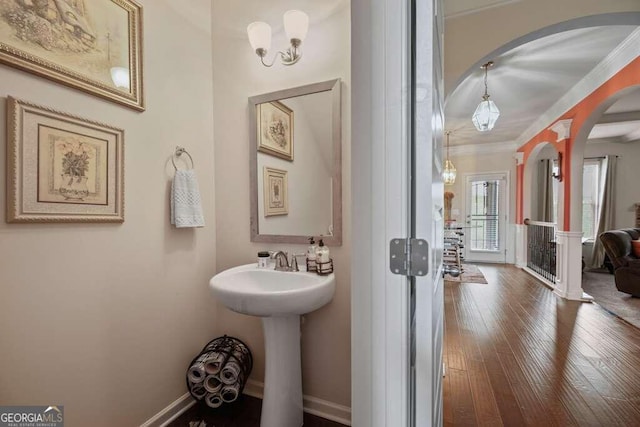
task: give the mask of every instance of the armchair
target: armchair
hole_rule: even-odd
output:
[[[613,266],[615,279],[616,288],[621,292],[627,293],[640,298],[640,259],[635,256],[631,242],[640,238],[640,228],[627,228],[629,229],[613,230],[602,233],[599,237],[610,260]]]

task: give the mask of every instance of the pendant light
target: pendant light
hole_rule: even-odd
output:
[[[480,67],[485,70],[484,81],[485,91],[482,100],[476,109],[472,117],[473,123],[477,130],[483,132],[492,130],[500,114],[500,113],[495,103],[489,99],[487,79],[488,73],[488,68],[494,65],[493,61],[490,61]]]
[[[447,149],[445,165],[444,170],[442,174],[444,184],[450,185],[455,183],[456,176],[457,172],[453,164],[449,159],[449,136],[451,132],[447,130],[446,134],[447,140]]]

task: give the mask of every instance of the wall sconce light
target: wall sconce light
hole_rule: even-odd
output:
[[[446,159],[444,169],[442,173],[443,180],[444,184],[450,185],[455,183],[457,172],[456,168],[453,164],[449,159],[449,136],[451,132],[447,130],[446,135],[447,139],[446,150]]]
[[[278,51],[270,64],[265,63],[264,58],[271,46],[271,27],[267,23],[258,21],[252,23],[247,27],[247,31],[250,44],[256,53],[260,58],[263,65],[267,67],[272,67],[279,53],[283,65],[293,65],[301,58],[300,45],[307,35],[309,19],[307,14],[298,10],[290,10],[285,12],[283,18],[285,31],[290,42],[290,47],[285,51]]]
[[[122,67],[113,67],[110,69],[111,77],[113,82],[117,88],[124,89],[130,92],[130,86],[129,69]]]
[[[562,157],[562,152],[559,152],[557,162],[558,163],[554,164],[552,172],[552,177],[556,179],[560,182],[562,182],[563,178],[562,173],[562,161],[563,155]]]
[[[499,109],[493,101],[489,99],[487,78],[488,76],[488,68],[494,65],[493,60],[481,66],[485,73],[484,78],[484,83],[485,91],[481,101],[477,107],[472,117],[473,123],[477,130],[483,132],[492,130],[500,114]]]

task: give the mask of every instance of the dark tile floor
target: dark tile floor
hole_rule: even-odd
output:
[[[243,394],[237,401],[231,404],[227,404],[217,409],[210,408],[204,404],[198,403],[191,408],[171,424],[171,427],[189,427],[190,421],[205,421],[207,427],[259,427],[260,423],[261,400]],[[305,413],[304,416],[304,427],[344,427],[344,425]]]

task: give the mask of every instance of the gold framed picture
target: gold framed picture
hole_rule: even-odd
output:
[[[8,142],[7,147],[7,223],[30,222],[124,222],[124,130],[9,97],[7,103]]]
[[[288,192],[287,171],[268,167],[264,167],[263,176],[263,188],[264,210],[264,216],[288,215]]]
[[[257,111],[258,151],[273,155],[293,162],[293,122],[294,118],[293,111],[281,102],[277,101],[273,101],[256,105]]]
[[[133,0],[0,0],[0,61],[16,67],[138,110],[144,111],[142,64],[142,7]]]

